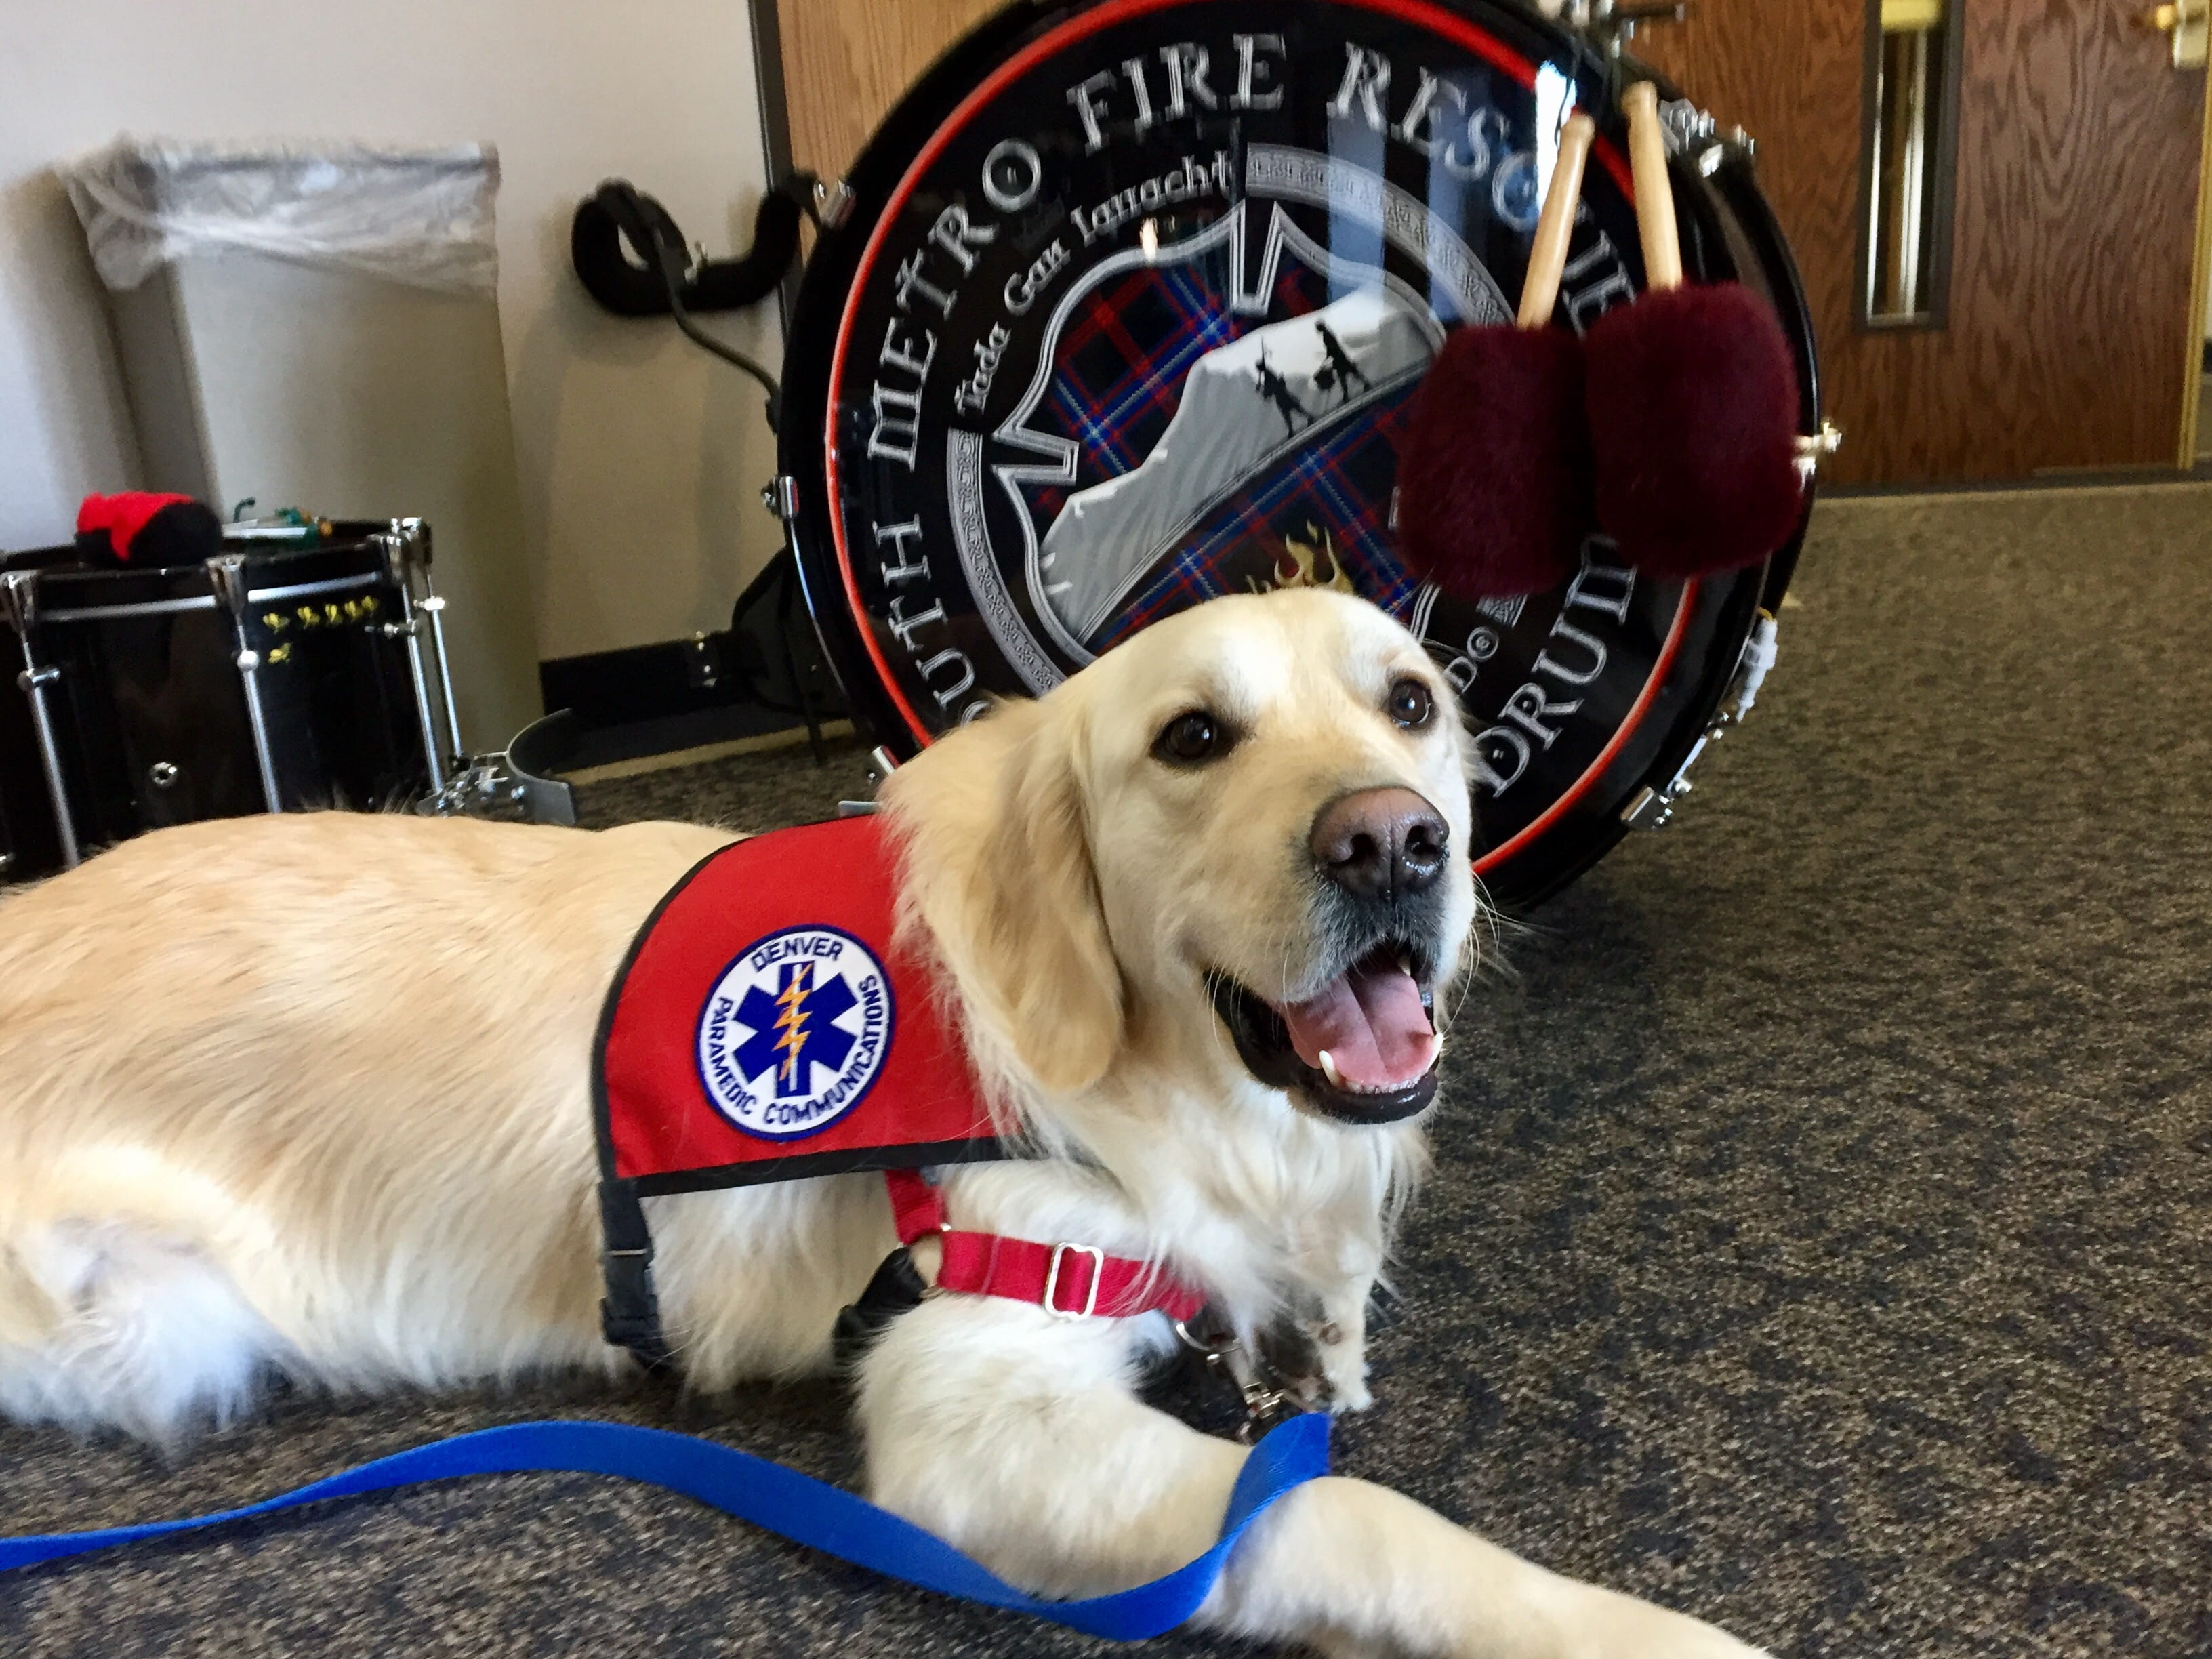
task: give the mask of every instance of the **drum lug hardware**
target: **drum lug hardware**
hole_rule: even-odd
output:
[[[1756,143],[1740,125],[1722,132],[1716,118],[1686,98],[1665,101],[1661,109],[1662,127],[1671,155],[1691,156],[1700,177],[1711,178],[1732,160],[1740,159],[1747,166],[1756,164]]]
[[[25,641],[27,653],[28,636],[38,620],[38,593],[34,578],[29,571],[0,574],[0,610],[3,610],[12,629]]]
[[[1746,719],[1778,657],[1778,624],[1771,614],[1762,611],[1742,648],[1738,666],[1716,714],[1668,784],[1640,788],[1620,813],[1620,821],[1630,829],[1662,830],[1672,822],[1674,806],[1693,789],[1688,775],[1708,745]]]
[[[787,475],[779,475],[763,489],[763,504],[781,521],[787,525],[794,521],[798,515],[797,480]]]
[[[1674,799],[1672,793],[1665,795],[1647,786],[1640,789],[1620,814],[1622,823],[1632,830],[1662,830],[1672,823]]]
[[[1717,126],[1714,118],[1686,98],[1663,101],[1660,112],[1662,127],[1670,153],[1680,155],[1696,149],[1698,146],[1713,139]],[[1700,171],[1709,173],[1713,169],[1705,167],[1702,155],[1699,159]]]
[[[845,180],[840,179],[826,183],[817,179],[813,186],[814,217],[824,230],[835,230],[842,228],[850,218],[857,202],[856,193]]]
[[[1824,421],[1818,435],[1797,437],[1795,463],[1802,484],[1809,485],[1817,475],[1821,460],[1838,453],[1843,446],[1844,434],[1832,422]]]
[[[1647,24],[1687,22],[1690,14],[1689,0],[1565,0],[1560,21],[1588,34],[1610,55],[1617,57],[1640,26]]]
[[[870,750],[866,774],[866,780],[872,789],[878,790],[897,768],[899,763],[888,748],[878,745]],[[841,818],[872,815],[880,809],[875,801],[840,800],[838,811]]]
[[[180,769],[175,763],[166,761],[157,761],[149,766],[148,773],[149,784],[155,789],[166,792],[174,787],[180,778]]]

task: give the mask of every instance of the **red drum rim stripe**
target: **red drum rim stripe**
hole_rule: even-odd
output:
[[[877,669],[882,687],[922,747],[932,743],[931,732],[906,698],[872,629],[859,595],[841,508],[838,433],[840,390],[859,300],[893,223],[929,167],[958,134],[1006,86],[1068,45],[1132,18],[1191,3],[1191,0],[1114,0],[1045,34],[1003,64],[968,95],[924,146],[887,200],[854,275],[832,356],[824,435],[825,495],[841,580],[864,648]],[[1328,0],[1413,23],[1468,50],[1533,91],[1535,69],[1466,18],[1420,0]],[[1624,726],[1595,765],[1545,817],[1489,857],[1499,859],[1583,793],[1646,711],[1681,638],[1697,584],[1686,587],[1666,651]],[[1633,195],[1626,161],[1608,141],[1600,139],[1594,152],[1622,191]]]

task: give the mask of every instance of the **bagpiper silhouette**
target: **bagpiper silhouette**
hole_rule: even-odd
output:
[[[1291,391],[1285,378],[1273,369],[1267,362],[1264,342],[1257,369],[1259,392],[1263,399],[1273,404],[1285,422],[1286,436],[1294,435],[1297,429],[1297,417],[1304,416],[1310,422],[1311,414]]]
[[[1351,397],[1351,381],[1357,378],[1364,390],[1372,391],[1373,384],[1324,321],[1316,318],[1316,325],[1328,359],[1327,366],[1315,379],[1324,390],[1333,387],[1339,392],[1340,403],[1349,403]]]

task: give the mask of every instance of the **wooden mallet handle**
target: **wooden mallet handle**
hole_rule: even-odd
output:
[[[1549,326],[1556,305],[1571,239],[1589,155],[1595,135],[1595,123],[1588,116],[1578,112],[1569,118],[1561,131],[1557,161],[1533,245],[1516,324],[1525,331]]]
[[[1680,240],[1656,87],[1647,82],[1631,86],[1621,100],[1629,123],[1629,143],[1635,198],[1645,265],[1647,291],[1658,292],[1680,288],[1684,280]]]

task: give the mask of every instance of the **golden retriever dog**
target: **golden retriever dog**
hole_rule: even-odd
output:
[[[271,1370],[332,1389],[447,1385],[566,1367],[621,1376],[633,1362],[603,1341],[590,1066],[600,1005],[635,933],[665,892],[729,834],[666,823],[594,831],[329,812],[198,823],[131,841],[0,905],[0,1407],[18,1417],[171,1440],[192,1422],[238,1412]],[[1141,633],[1038,702],[1004,705],[899,769],[881,793],[902,861],[901,945],[931,963],[996,1113],[1027,1155],[939,1172],[962,1227],[1088,1245],[1164,1265],[1246,1335],[1286,1320],[1316,1334],[1326,1404],[1364,1407],[1364,1316],[1398,1204],[1419,1172],[1438,1046],[1427,1007],[1464,968],[1480,908],[1471,871],[1467,743],[1451,691],[1416,639],[1378,609],[1342,595],[1306,590],[1212,602]],[[1247,1452],[1142,1404],[1135,1379],[1175,1340],[1165,1316],[1067,1318],[1002,1297],[937,1294],[893,1321],[860,1359],[854,1386],[871,1496],[1038,1594],[1091,1596],[1152,1579],[1210,1546]],[[1692,1619],[1540,1570],[1386,1488],[1334,1476],[1299,1487],[1247,1536],[1200,1618],[1216,1630],[1348,1653],[1716,1659],[1751,1650]],[[650,1199],[663,1319],[692,1387],[828,1367],[833,1323],[896,1243],[883,1178],[854,1175]]]

